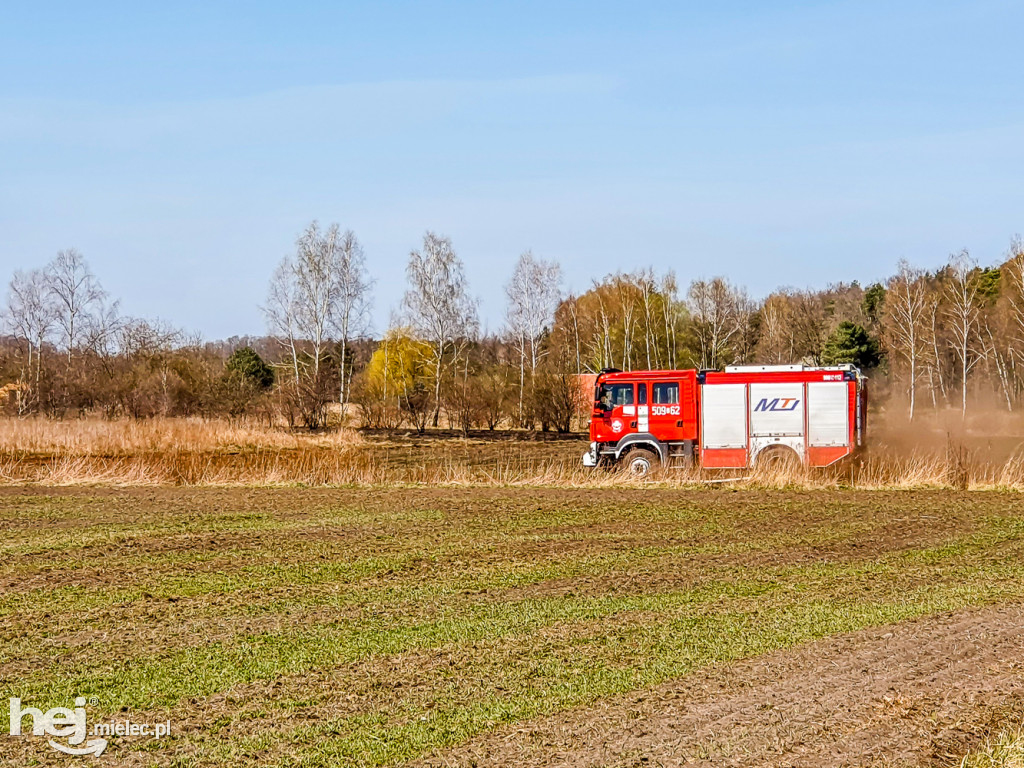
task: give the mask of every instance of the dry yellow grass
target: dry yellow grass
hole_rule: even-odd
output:
[[[960,768],[1024,768],[1024,726],[1017,726],[1006,730],[997,736],[989,740],[975,751],[964,757],[960,764]]]
[[[622,472],[582,468],[576,443],[569,443],[555,456],[532,456],[528,449],[492,451],[494,459],[456,458],[440,449],[439,440],[413,461],[399,461],[352,429],[313,434],[219,420],[165,418],[145,421],[0,419],[0,482],[57,485],[82,484],[137,485],[386,485],[405,484],[606,487],[649,485],[684,488],[707,484],[733,484],[743,487],[800,488],[854,487],[863,489],[936,488],[1024,490],[1024,454],[1015,453],[1004,460],[975,460],[968,452],[951,445],[941,449],[883,448],[826,469],[791,468],[729,472],[691,468],[663,470],[650,479],[635,479]]]
[[[91,456],[133,455],[142,452],[202,452],[241,448],[301,448],[306,447],[347,448],[361,441],[358,432],[345,429],[322,433],[301,433],[250,423],[229,422],[225,419],[183,418],[157,418],[145,420],[121,419],[116,420],[84,419],[57,421],[40,418],[0,418],[0,451],[15,452]]]
[[[1024,472],[1019,458],[1002,467],[972,466],[963,477],[949,468],[942,457],[917,456],[906,459],[880,460],[822,470],[754,471],[747,473],[694,469],[666,470],[649,479],[637,479],[617,471],[587,470],[575,459],[537,461],[517,459],[474,466],[448,457],[412,465],[390,464],[386,457],[356,448],[333,450],[306,448],[290,451],[266,450],[232,454],[215,454],[181,451],[118,456],[58,455],[37,459],[0,455],[0,482],[52,485],[102,484],[107,485],[305,485],[314,486],[467,485],[578,487],[633,487],[638,486],[686,488],[712,484],[727,484],[739,487],[822,489],[849,487],[867,490],[933,488],[1024,491]]]

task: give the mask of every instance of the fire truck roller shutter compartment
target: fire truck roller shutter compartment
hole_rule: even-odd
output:
[[[758,461],[764,450],[776,446],[784,446],[792,451],[800,461],[804,461],[805,451],[804,435],[805,431],[805,405],[804,384],[800,382],[780,383],[751,383],[749,396],[750,416],[750,457],[753,462]]]
[[[850,384],[844,382],[808,382],[807,387],[808,409],[808,445],[814,447],[823,447],[848,446],[850,438],[849,421]]]
[[[743,384],[706,384],[701,387],[702,415],[701,441],[702,451],[702,463],[709,467],[742,467],[747,465],[747,386]]]
[[[758,384],[753,382],[750,386],[751,424],[751,437],[784,437],[801,436],[804,432],[804,408],[803,383]]]

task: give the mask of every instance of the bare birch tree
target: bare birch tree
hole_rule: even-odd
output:
[[[325,415],[323,366],[328,356],[328,349],[337,341],[341,346],[339,399],[346,402],[349,376],[346,372],[347,357],[352,334],[365,328],[370,282],[366,274],[362,250],[352,231],[342,232],[336,223],[322,231],[315,220],[297,239],[295,255],[284,257],[273,274],[264,311],[271,331],[289,351],[296,392],[307,425],[313,427],[322,425]]]
[[[897,274],[889,280],[885,299],[883,321],[892,351],[906,360],[909,370],[909,417],[912,421],[915,415],[916,391],[921,356],[925,354],[929,305],[927,288],[922,271],[913,268],[905,261],[900,261]]]
[[[978,347],[979,317],[979,300],[977,283],[974,277],[975,263],[966,249],[951,257],[949,265],[950,277],[946,287],[947,306],[946,313],[952,337],[954,353],[960,364],[961,378],[961,398],[962,416],[966,418],[967,400],[967,381],[970,372],[978,362],[980,358]]]
[[[536,258],[531,251],[526,251],[519,257],[511,278],[505,289],[508,300],[506,318],[513,344],[519,356],[520,367],[519,416],[520,425],[524,422],[524,394],[528,371],[532,383],[541,355],[540,343],[545,329],[551,326],[561,295],[561,267],[555,262]]]
[[[676,368],[678,357],[678,332],[683,319],[684,312],[682,304],[678,298],[678,284],[675,273],[669,269],[661,279],[659,290],[661,297],[663,330],[665,337],[667,364],[670,369]]]
[[[318,375],[327,351],[335,325],[340,297],[340,276],[337,271],[337,261],[340,244],[340,231],[336,224],[331,225],[325,233],[320,231],[318,224],[315,220],[298,239],[296,252],[291,264],[291,272],[295,285],[295,321],[300,335],[311,344],[312,351],[310,356],[314,376]]]
[[[942,338],[942,331],[939,320],[941,315],[941,295],[936,291],[931,291],[928,297],[926,315],[928,321],[926,329],[928,354],[925,360],[929,382],[929,388],[932,398],[932,404],[934,408],[938,408],[940,394],[944,403],[948,403],[948,398],[944,373],[943,357],[940,345]]]
[[[293,272],[294,268],[290,257],[285,257],[276,268],[271,278],[266,302],[262,309],[267,321],[270,332],[288,350],[292,365],[293,383],[297,388],[301,379],[299,363],[299,335],[297,317],[297,307],[298,301]]]
[[[769,363],[778,364],[791,360],[794,354],[791,316],[792,312],[788,295],[782,291],[767,297],[761,308],[761,335],[760,342],[762,359]]]
[[[1012,340],[993,330],[993,323],[997,318],[993,317],[991,313],[983,313],[980,323],[981,354],[992,364],[996,372],[996,379],[1002,392],[1008,411],[1013,411],[1013,383],[1011,379],[1011,368],[1014,351]]]
[[[27,348],[27,368],[21,373],[22,383],[30,387],[30,397],[19,401],[19,408],[28,408],[38,398],[42,367],[42,346],[53,329],[56,319],[47,279],[43,270],[36,269],[28,272],[17,271],[10,282],[5,313],[7,324],[15,337],[25,341]]]
[[[658,282],[655,276],[653,268],[649,268],[638,271],[634,277],[640,294],[639,299],[644,330],[644,343],[646,368],[650,370],[660,367],[660,347],[658,335],[659,323],[655,320],[660,313],[657,303],[664,303],[664,299],[658,295]]]
[[[469,298],[463,264],[455,252],[450,239],[428,231],[424,237],[422,249],[411,251],[407,269],[408,288],[403,299],[403,306],[408,316],[409,324],[419,337],[431,344],[435,384],[433,426],[438,426],[440,411],[440,394],[443,377],[448,365],[455,365],[469,338],[477,329],[476,303]]]
[[[619,273],[612,278],[619,319],[621,323],[622,339],[622,357],[621,368],[629,371],[633,366],[633,341],[635,321],[638,301],[638,291],[633,275]]]
[[[698,349],[700,368],[715,369],[725,362],[730,343],[741,330],[741,305],[745,305],[745,294],[731,285],[721,277],[706,281],[694,281],[690,286],[688,294],[688,304]]]
[[[789,316],[793,345],[792,358],[796,358],[805,359],[815,364],[820,364],[823,348],[829,332],[829,314],[827,310],[826,297],[820,292],[804,290],[790,293],[788,297],[791,311]]]
[[[353,369],[349,355],[352,340],[368,331],[370,302],[369,295],[372,283],[367,274],[363,249],[352,231],[348,230],[341,235],[335,258],[337,278],[339,287],[335,321],[340,345],[340,401],[344,406],[349,401]]]
[[[583,373],[579,309],[578,297],[574,295],[570,294],[566,299],[564,303],[565,310],[570,319],[571,327],[571,334],[573,354],[575,365],[575,371],[577,375]]]
[[[1024,243],[1018,235],[1012,240],[1005,268],[1007,278],[1005,290],[1010,308],[1010,325],[1014,343],[1015,354],[1019,357],[1024,356]]]
[[[100,311],[107,295],[91,271],[82,255],[75,249],[61,250],[46,268],[45,273],[56,322],[61,331],[63,344],[66,349],[68,367],[71,366],[74,351],[91,323],[94,314]]]
[[[598,290],[596,294],[598,302],[599,314],[599,332],[595,340],[599,353],[600,364],[596,367],[602,369],[613,365],[611,331],[611,314],[607,306],[602,292]],[[595,281],[595,288],[598,286]]]
[[[82,332],[82,347],[90,350],[103,358],[109,357],[116,353],[116,346],[117,334],[124,320],[120,314],[120,304],[118,300],[110,301],[105,298],[93,310],[87,317]]]

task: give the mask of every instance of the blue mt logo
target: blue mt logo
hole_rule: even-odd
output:
[[[794,411],[800,403],[799,398],[773,398],[775,399],[762,398],[758,404],[754,408],[755,412],[787,412]]]

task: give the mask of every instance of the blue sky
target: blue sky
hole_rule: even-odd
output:
[[[406,258],[427,228],[452,236],[489,329],[498,329],[504,310],[502,285],[524,249],[562,262],[570,289],[582,290],[603,274],[646,266],[675,269],[682,281],[723,274],[760,297],[777,286],[820,286],[838,280],[872,281],[889,273],[901,257],[931,268],[964,246],[983,263],[995,263],[1024,224],[1024,86],[1019,43],[1024,3],[981,2],[448,3],[21,3],[5,6],[0,32],[0,276],[47,262],[60,248],[77,247],[130,315],[157,316],[211,338],[265,331],[259,309],[271,271],[310,219],[340,222],[362,240],[376,285],[374,319],[379,332],[402,296]]]

